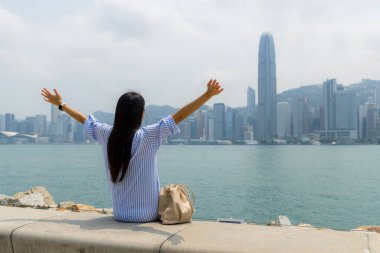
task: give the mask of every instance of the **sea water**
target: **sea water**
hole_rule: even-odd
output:
[[[263,146],[259,145],[247,146],[190,146],[180,145],[178,146],[161,146],[158,155],[158,163],[161,185],[172,183],[184,183],[191,186],[195,194],[196,206],[195,219],[214,220],[218,218],[240,218],[250,222],[264,224],[280,215],[287,215],[293,224],[308,223],[318,227],[326,227],[338,229],[351,229],[361,225],[380,224],[380,217],[378,213],[380,209],[380,146],[359,145],[351,146],[299,146]],[[11,195],[37,185],[45,186],[57,202],[69,200],[101,207],[111,207],[111,200],[105,175],[104,163],[99,145],[0,145],[0,194]]]

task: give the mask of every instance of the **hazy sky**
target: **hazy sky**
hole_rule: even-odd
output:
[[[217,78],[225,88],[224,92],[210,103],[223,102],[231,106],[241,106],[246,104],[246,89],[249,84],[257,91],[257,69],[258,47],[261,32],[271,32],[274,38],[277,64],[277,88],[279,92],[306,84],[320,83],[327,78],[335,77],[344,85],[357,82],[362,78],[380,79],[380,0],[282,0],[256,0],[246,1],[230,0],[200,1],[171,0],[134,1],[118,0],[105,1],[75,0],[54,1],[50,0],[0,0],[0,113],[15,112],[16,118],[43,113],[48,115],[50,107],[41,99],[39,92],[42,87],[58,87],[66,102],[86,113],[100,110],[112,112],[119,96],[125,91],[136,90],[141,92],[149,104],[181,106],[204,91],[205,84],[210,77]]]

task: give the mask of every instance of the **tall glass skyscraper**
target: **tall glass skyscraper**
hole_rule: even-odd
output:
[[[335,103],[335,94],[337,90],[337,88],[336,79],[327,79],[323,84],[323,92],[324,114],[323,130],[335,130],[336,128],[336,120]]]
[[[248,87],[247,92],[247,108],[246,106],[247,122],[245,122],[249,125],[253,125],[254,124],[255,112],[255,91],[252,87]]]
[[[277,102],[276,79],[276,74],[275,51],[273,38],[270,33],[265,33],[261,35],[259,49],[258,78],[258,100],[257,139],[260,141],[270,140],[277,135]]]

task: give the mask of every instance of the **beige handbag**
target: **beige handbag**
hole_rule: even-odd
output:
[[[182,184],[170,184],[161,188],[159,196],[159,206],[158,213],[162,224],[175,224],[191,222],[193,214],[195,210],[195,203],[194,194],[189,186]]]

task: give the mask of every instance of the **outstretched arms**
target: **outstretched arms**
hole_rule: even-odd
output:
[[[41,90],[41,94],[46,102],[48,102],[56,106],[60,106],[63,102],[62,98],[58,91],[54,88],[54,94],[49,91],[49,90],[45,88]],[[83,114],[74,108],[68,105],[69,104],[64,104],[62,110],[72,117],[73,118],[83,124],[85,121],[87,117]]]
[[[180,109],[172,116],[177,125],[178,124],[189,116],[194,112],[197,110],[211,98],[216,95],[220,94],[223,90],[223,89],[219,84],[216,79],[212,79],[208,82],[207,87],[207,91],[204,93],[199,97],[190,103]]]

